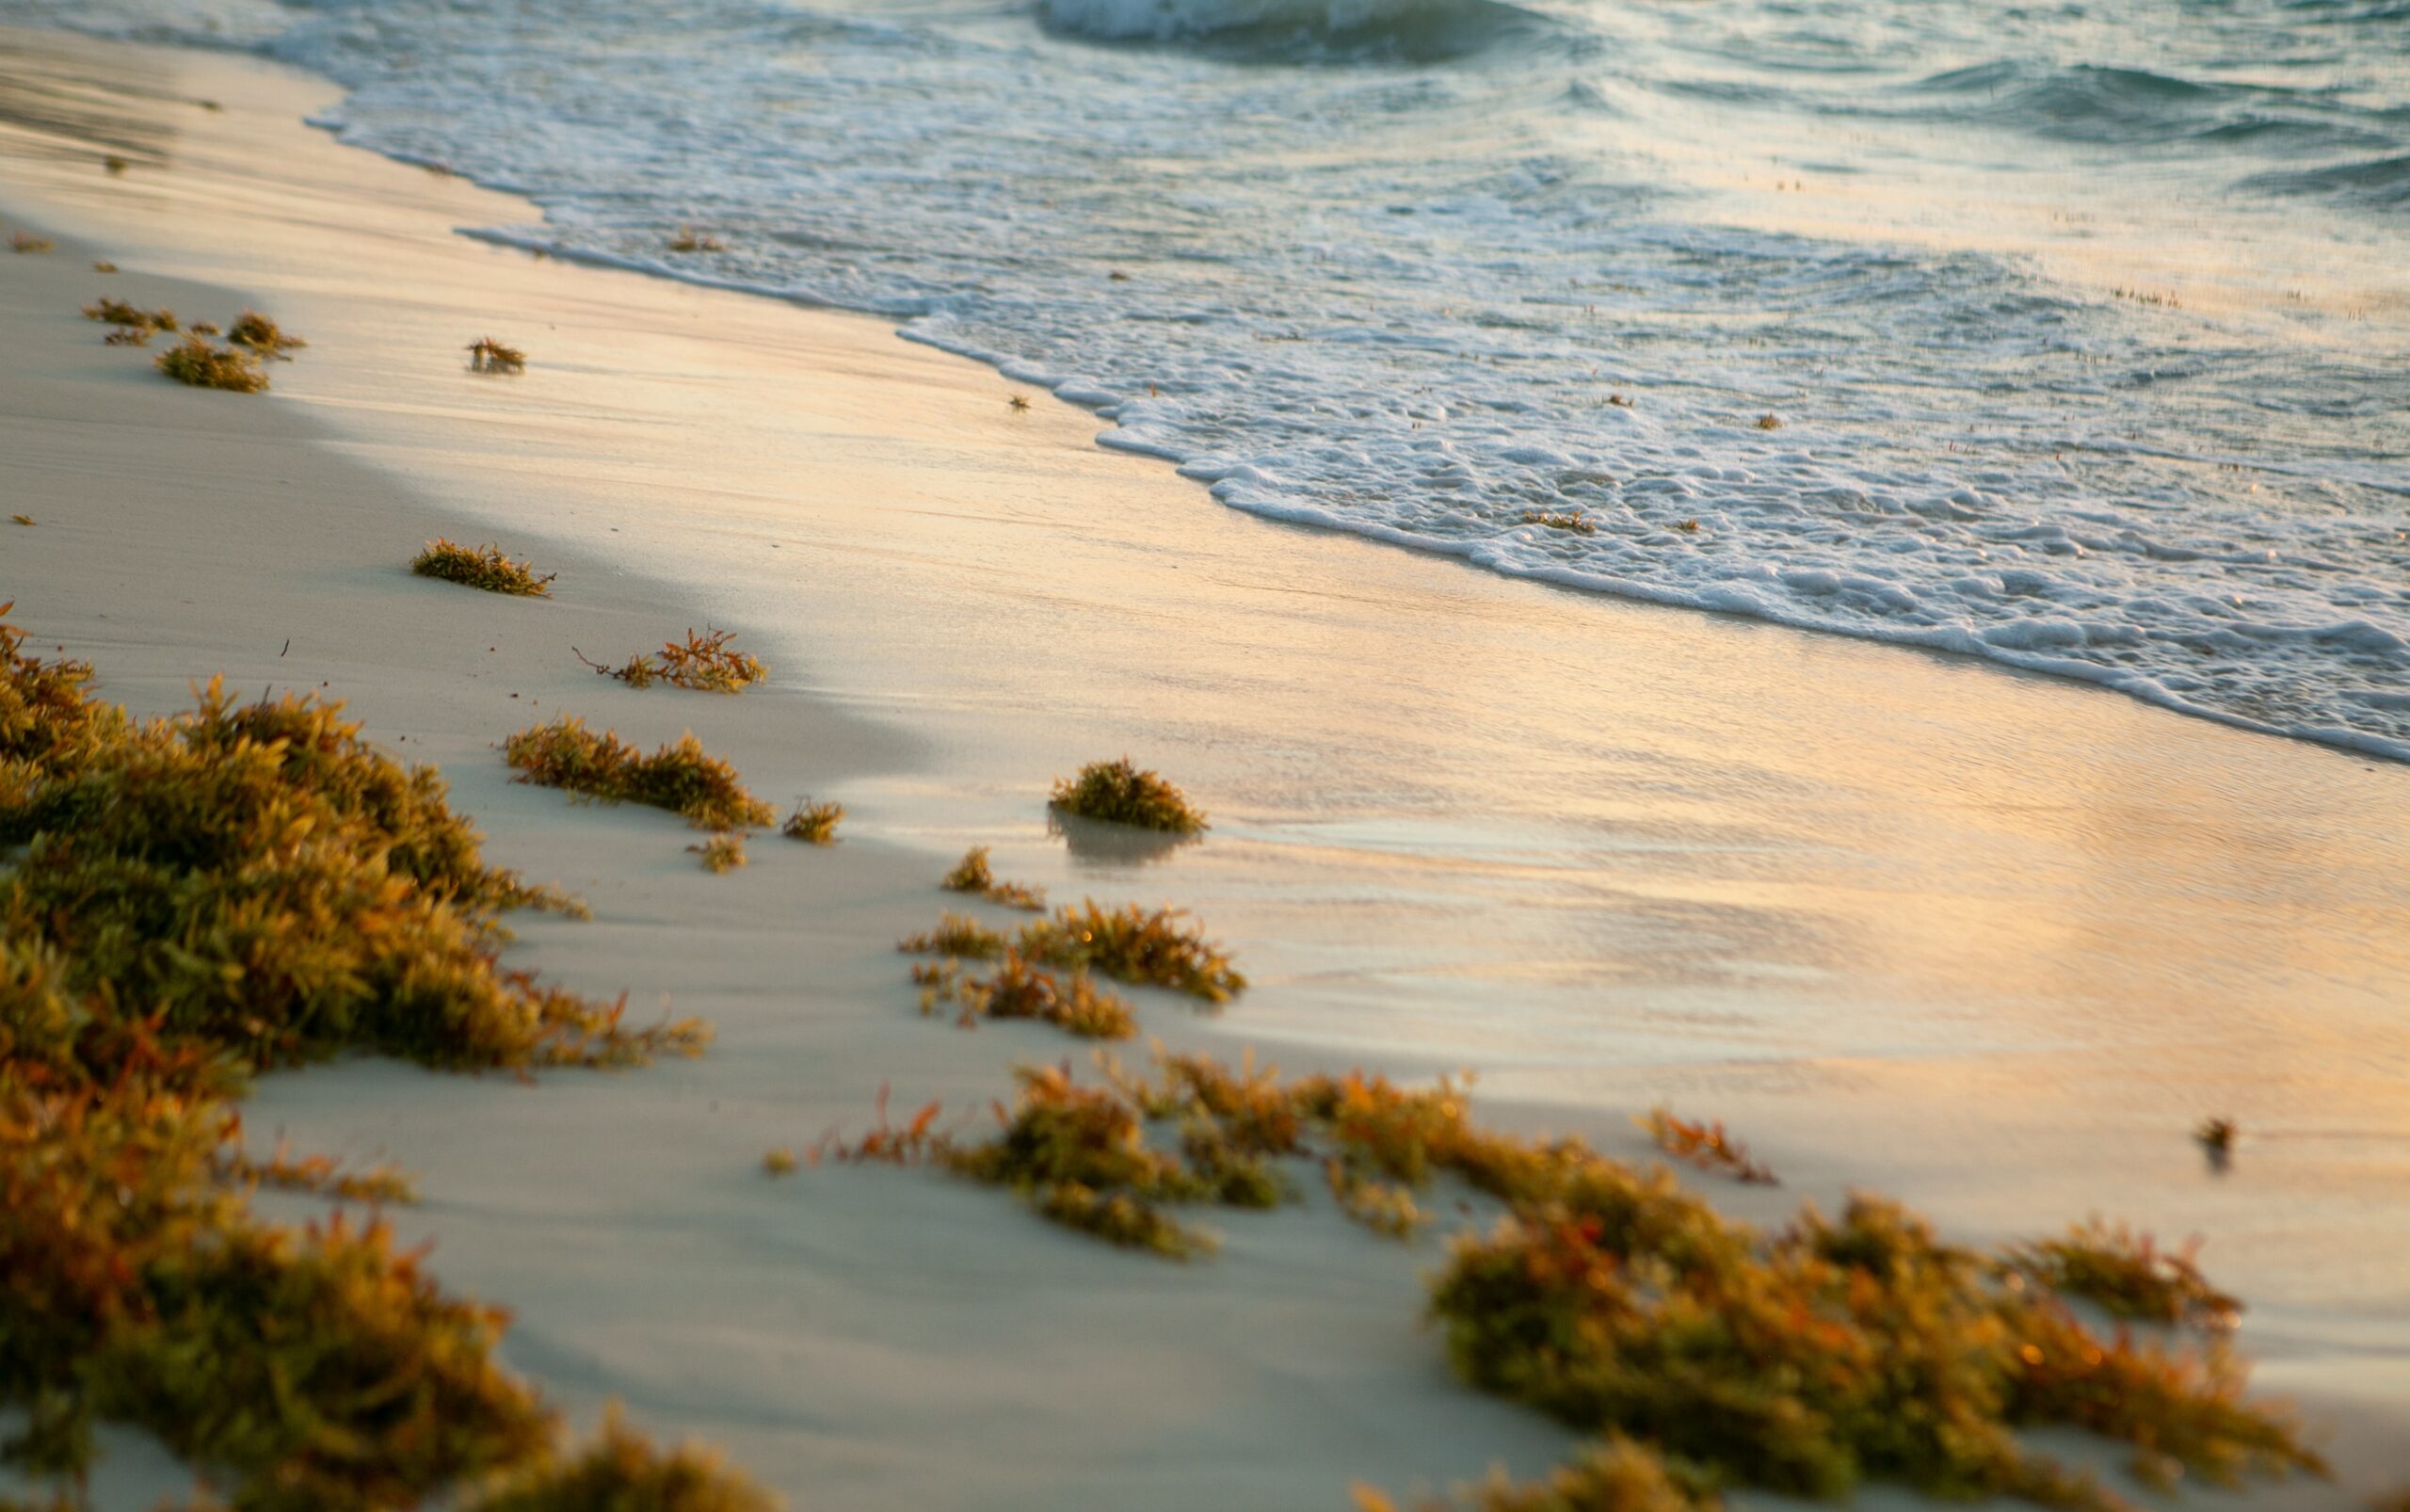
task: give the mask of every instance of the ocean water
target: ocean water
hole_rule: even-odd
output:
[[[324,124],[355,143],[527,194],[544,222],[463,230],[574,256],[892,317],[902,330],[1098,410],[1101,443],[1165,458],[1234,507],[1457,555],[1472,566],[1595,590],[1950,651],[2102,684],[2188,713],[2410,760],[2410,0],[0,0],[0,18],[255,50],[331,75],[351,92]],[[723,250],[668,251],[679,226],[717,236]]]

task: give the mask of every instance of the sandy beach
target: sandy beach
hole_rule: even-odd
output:
[[[2260,1384],[2324,1429],[2338,1481],[2269,1487],[2237,1504],[2346,1508],[2410,1474],[2410,768],[2187,718],[2099,690],[1936,655],[1573,593],[1232,512],[1160,463],[1096,447],[1097,418],[860,318],[568,263],[457,234],[534,216],[524,202],[345,147],[303,125],[332,87],[254,60],[0,30],[0,226],[56,236],[54,252],[0,258],[0,597],[37,642],[94,662],[104,696],[156,716],[215,674],[241,691],[325,688],[399,757],[437,764],[498,861],[575,891],[595,918],[523,922],[508,960],[585,990],[713,1022],[706,1056],[609,1076],[453,1077],[367,1060],[265,1077],[245,1107],[258,1134],[408,1167],[427,1199],[394,1216],[448,1285],[514,1310],[505,1358],[584,1423],[616,1398],[654,1429],[710,1440],[801,1508],[1326,1507],[1358,1480],[1397,1489],[1545,1470],[1575,1437],[1457,1383],[1420,1312],[1449,1227],[1398,1247],[1337,1222],[1327,1198],[1217,1220],[1222,1254],[1183,1267],[1116,1253],[1042,1224],[1002,1196],[929,1172],[822,1167],[769,1181],[760,1156],[868,1122],[876,1096],[977,1116],[1017,1065],[1084,1054],[1036,1025],[961,1031],[919,1013],[893,941],[955,903],[935,883],[969,844],[1055,896],[1191,908],[1255,984],[1218,1014],[1142,989],[1142,1033],[1174,1047],[1419,1078],[1470,1069],[1487,1118],[1650,1159],[1631,1118],[1657,1104],[1727,1122],[1784,1177],[1779,1190],[1711,1186],[1717,1205],[1759,1222],[1876,1189],[1987,1244],[2103,1214],[2203,1247],[2204,1267],[2252,1304],[2238,1339]],[[705,875],[676,818],[513,784],[498,748],[514,730],[566,712],[650,746],[691,730],[779,808],[808,794],[849,812],[833,849],[756,836],[746,870]],[[253,304],[310,339],[263,398],[183,390],[76,313],[101,294],[220,321]],[[1121,752],[1177,776],[1214,820],[1199,844],[1133,848],[1048,825],[1049,781]],[[741,699],[621,687],[589,670],[707,624],[733,630],[772,674]],[[410,577],[404,564],[432,537],[498,543],[560,575],[550,600],[506,600]],[[185,1482],[160,1451],[115,1440],[95,1504],[129,1507]],[[2210,1172],[2187,1133],[2212,1115],[2247,1131],[2233,1170]],[[524,375],[473,375],[461,348],[488,333],[526,348]]]

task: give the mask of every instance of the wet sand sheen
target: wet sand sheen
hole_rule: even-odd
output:
[[[1731,1121],[1804,1193],[1891,1189],[1972,1233],[2035,1230],[2096,1209],[2209,1240],[2213,1273],[2260,1305],[2244,1336],[2286,1387],[2398,1403],[2410,1389],[2410,1279],[2360,1257],[2401,1253],[2410,1122],[2398,1092],[2410,1063],[2410,781],[2354,757],[2205,726],[2099,693],[1940,658],[1558,592],[1229,513],[1156,466],[1094,450],[1092,419],[1048,404],[1016,413],[993,375],[898,343],[878,325],[525,259],[440,233],[522,213],[464,185],[352,154],[290,125],[327,92],[241,61],[38,43],[78,67],[155,69],[134,91],[245,102],[218,116],[102,96],[113,113],[159,112],[163,165],[120,184],[7,132],[10,196],[140,267],[254,289],[318,345],[278,383],[349,452],[522,551],[627,572],[631,601],[737,628],[802,698],[774,705],[798,740],[844,733],[806,778],[854,811],[853,830],[924,845],[939,868],[966,844],[993,842],[1004,876],[1195,906],[1260,985],[1219,1022],[1181,1032],[1295,1046],[1293,1057],[1472,1066],[1529,1120],[1615,1127],[1655,1099]],[[475,1139],[535,1118],[446,1088],[426,1099],[451,1129],[381,1110],[376,1134],[474,1212],[431,1217],[447,1257],[531,1308],[529,1365],[576,1352],[508,1251],[542,1201],[478,1161]],[[1175,772],[1215,813],[1209,842],[1152,859],[1063,846],[1037,812],[1048,779],[1121,749]],[[781,1116],[779,996],[796,989],[779,963],[668,962],[549,929],[530,932],[536,964],[758,1003],[758,1021],[712,1007],[763,1117]],[[198,604],[182,649],[140,662],[141,636],[46,593],[45,567],[14,537],[22,617],[163,706],[216,664],[230,605]],[[455,772],[507,861],[577,855],[542,804]],[[328,1142],[357,1126],[351,1071],[271,1085],[258,1117]],[[571,708],[735,723],[597,693],[560,647],[517,647]],[[486,327],[531,350],[529,377],[495,386],[458,373],[458,346]],[[2212,1111],[2244,1123],[2242,1168],[2209,1180],[2183,1132]],[[482,690],[463,697],[448,772],[517,713]],[[927,1035],[894,988],[895,1048]],[[568,1095],[603,1117],[637,1085]],[[686,1349],[654,1318],[633,1323],[650,1348]],[[358,685],[373,734],[404,731]],[[594,1354],[650,1379],[620,1341]]]

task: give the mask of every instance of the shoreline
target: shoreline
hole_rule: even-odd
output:
[[[1839,796],[1808,786],[1836,746],[1782,762],[1715,753],[1733,740],[1710,686],[1706,710],[1682,705],[1671,678],[1653,743],[1603,768],[1652,796],[1653,805],[1618,797],[1628,854],[1681,852],[1690,870],[1585,889],[1548,875],[1565,869],[1534,836],[1550,823],[1547,810],[1469,825],[1455,807],[1485,780],[1337,812],[1315,807],[1328,748],[1299,753],[1293,769],[1250,779],[1262,747],[1225,754],[1241,717],[1266,725],[1324,705],[1344,741],[1411,740],[1385,724],[1419,698],[1457,695],[1434,734],[1454,740],[1502,706],[1467,697],[1460,686],[1415,679],[1406,653],[1382,642],[1418,594],[1445,593],[1449,638],[1435,642],[1466,676],[1491,673],[1549,648],[1521,618],[1542,612],[1543,594],[1486,587],[1451,587],[1425,568],[1398,567],[1351,609],[1339,594],[1302,600],[1311,569],[1271,559],[1290,543],[1278,528],[1206,523],[1184,516],[1134,524],[1105,547],[1063,537],[1050,488],[1071,493],[1075,513],[1108,502],[1123,509],[1133,495],[1200,517],[1218,508],[1158,470],[1100,458],[1068,411],[1023,426],[1005,411],[995,383],[864,331],[843,331],[856,317],[761,314],[720,296],[652,298],[628,330],[634,292],[619,281],[591,282],[510,260],[509,295],[613,330],[525,340],[538,361],[533,380],[489,395],[419,378],[426,398],[397,386],[396,375],[459,343],[474,306],[445,303],[473,274],[503,281],[502,264],[448,255],[434,273],[442,227],[408,201],[409,173],[360,170],[362,202],[382,217],[369,231],[331,234],[350,271],[325,251],[245,232],[238,201],[214,220],[151,236],[217,267],[255,258],[273,314],[320,342],[290,373],[289,393],[320,418],[346,422],[344,440],[312,440],[275,396],[261,402],[190,394],[156,381],[143,353],[104,352],[82,320],[51,326],[25,306],[11,331],[58,367],[31,366],[11,387],[10,415],[76,428],[99,407],[118,418],[134,465],[111,475],[145,495],[158,536],[146,557],[22,602],[15,618],[100,664],[104,695],[153,711],[184,703],[182,679],[215,662],[243,686],[283,672],[271,642],[278,621],[343,627],[335,651],[295,646],[398,755],[434,760],[491,837],[491,854],[538,879],[558,878],[596,906],[596,925],[531,925],[512,960],[592,989],[616,981],[648,994],[668,992],[722,1027],[714,1056],[693,1068],[656,1068],[602,1086],[546,1086],[538,1098],[386,1066],[345,1067],[270,1079],[254,1099],[258,1123],[291,1126],[303,1144],[360,1154],[362,1142],[390,1137],[436,1198],[422,1217],[443,1239],[438,1263],[478,1293],[520,1304],[523,1321],[504,1354],[560,1389],[583,1415],[608,1387],[666,1428],[695,1426],[771,1478],[855,1444],[852,1491],[793,1485],[811,1506],[867,1504],[908,1475],[918,1439],[943,1432],[943,1388],[930,1373],[958,1363],[943,1332],[887,1320],[926,1357],[897,1360],[882,1336],[814,1337],[807,1317],[791,1335],[763,1342],[730,1332],[754,1309],[782,1317],[800,1280],[833,1309],[860,1305],[865,1278],[834,1262],[845,1256],[912,1254],[915,1225],[959,1229],[1008,1252],[1012,1278],[980,1277],[988,1299],[1052,1292],[1054,1311],[1009,1331],[967,1305],[949,1315],[950,1327],[999,1330],[989,1347],[1063,1349],[1054,1328],[1087,1324],[1094,1296],[1069,1298],[1045,1279],[1070,1268],[1148,1342],[1146,1359],[1176,1371],[1214,1330],[1247,1325],[1265,1302],[1266,1267],[1239,1261],[1298,1258],[1315,1281],[1306,1292],[1271,1299],[1326,1348],[1336,1327],[1356,1350],[1348,1392],[1399,1392],[1399,1421],[1354,1425],[1362,1467],[1347,1472],[1390,1485],[1475,1475],[1493,1457],[1529,1473],[1556,1456],[1561,1440],[1514,1410],[1454,1387],[1408,1322],[1412,1271],[1429,1253],[1312,1250],[1297,1231],[1251,1231],[1221,1263],[1223,1275],[1133,1275],[1123,1257],[1092,1254],[1016,1214],[986,1211],[994,1198],[914,1180],[831,1172],[808,1201],[775,1188],[766,1200],[748,1160],[766,1144],[796,1143],[829,1113],[859,1124],[866,1083],[902,1067],[958,1105],[1000,1086],[999,1066],[1066,1043],[999,1028],[974,1037],[948,1033],[913,1014],[886,941],[929,922],[946,901],[934,879],[964,843],[996,839],[1001,871],[1048,883],[1065,899],[1089,886],[1149,900],[1196,901],[1207,923],[1253,964],[1268,958],[1260,989],[1217,1022],[1191,1023],[1184,1008],[1148,1003],[1148,1032],[1230,1054],[1240,1040],[1281,1043],[1280,1059],[1309,1066],[1374,1059],[1406,1074],[1447,1068],[1471,1036],[1494,1044],[1492,1115],[1553,1127],[1581,1127],[1613,1153],[1645,1149],[1621,1121],[1671,1090],[1684,1112],[1731,1118],[1761,1150],[1771,1147],[1800,1191],[1828,1199],[1859,1181],[1922,1201],[1958,1226],[1983,1230],[2060,1203],[2058,1218],[2081,1216],[2077,1191],[2034,1187],[2102,1132],[2094,1121],[2051,1140],[2038,1116],[2016,1127],[2017,1172],[1990,1171],[1983,1192],[1948,1194],[1999,1127],[1938,1128],[1931,1149],[1907,1151],[1884,1129],[1915,1115],[1944,1126],[1972,1090],[2065,1074],[2048,1035],[2004,1036],[1963,1065],[1936,1065],[1975,1025],[1944,1018],[1921,1040],[1872,1021],[1821,1055],[1771,1038],[1765,1024],[1719,1025],[1743,995],[1764,995],[1819,953],[1782,957],[1780,930],[1758,927],[1746,913],[1769,883],[1753,870],[1725,871],[1711,857],[1784,859],[1830,846],[1834,828],[1936,812],[1929,786],[1902,796],[1845,783]],[[648,743],[690,723],[765,796],[786,797],[780,781],[844,796],[857,814],[832,856],[794,855],[769,836],[756,842],[754,867],[731,878],[703,877],[683,853],[683,832],[655,814],[566,806],[557,796],[512,786],[486,747],[563,704]],[[1743,939],[1722,948],[1744,967],[1676,978],[1668,968],[1638,985],[1674,999],[1665,1018],[1650,1022],[1611,999],[1593,1036],[1601,1075],[1566,1077],[1562,1037],[1525,1046],[1476,1018],[1469,1032],[1462,1003],[1496,991],[1503,967],[1481,960],[1486,975],[1415,947],[1427,910],[1488,892],[1491,909],[1628,913],[1626,942],[1658,955],[1713,952],[1716,926]],[[1042,830],[1040,773],[1113,752],[1111,739],[1134,728],[1170,731],[1175,756],[1139,753],[1213,796],[1223,826],[1207,846],[1155,863],[1063,853]],[[757,385],[834,414],[831,472],[856,491],[816,514],[784,513],[741,447],[767,431],[730,424],[709,468],[678,476],[672,452],[644,450],[625,422],[692,389],[692,418]],[[1780,638],[1788,633],[1684,628],[1653,621],[1645,609],[1613,617],[1625,651],[1695,660],[1702,646],[1750,655],[1807,680],[1807,708],[1837,687],[1849,692],[1824,718],[1884,710],[1892,723],[1934,720],[1933,750],[1985,719],[1985,690],[1947,702],[1938,715],[1870,694],[1865,680],[1908,681],[1922,690],[1964,680],[1949,671],[1882,665]],[[924,649],[868,651],[898,613],[879,594],[881,559],[941,580],[908,603],[975,591],[999,562],[1025,572],[1051,563],[1062,575],[1008,610],[995,667],[964,690]],[[619,691],[568,662],[555,641],[607,658],[732,607],[744,640],[770,657],[772,684],[738,700]],[[462,603],[462,592],[411,580],[401,571],[417,531],[467,518],[544,569],[566,566],[561,600],[544,606],[544,644],[531,644],[524,605]],[[2330,1057],[2348,1051],[2349,1020],[2323,1036],[2327,1058],[2286,1066],[2294,1097],[2322,1117],[2358,1124],[2359,1158],[2339,1179],[2314,1152],[2285,1166],[2284,1144],[2264,1159],[2334,1203],[2379,1188],[2400,1169],[2401,1122],[2374,1119],[2382,1086],[2352,1086],[2338,1104]],[[1161,659],[1176,676],[1150,689],[1144,668],[1084,666],[1021,676],[1019,654],[1069,621],[1083,646],[1118,637],[1148,652],[1210,627],[1211,612],[1266,614],[1260,604],[1299,597],[1307,608],[1210,648],[1226,660],[1224,686],[1199,686],[1191,668]],[[2253,780],[2316,770],[2338,806],[2326,820],[2370,827],[2353,803],[2385,793],[2322,765],[2239,753],[2209,735],[2168,735],[2159,762],[2173,766],[2211,751],[2226,766],[2203,783],[2200,848],[2261,840],[2258,830],[2219,823],[2216,800],[2257,801]],[[694,574],[681,537],[701,532],[729,547],[724,559],[801,549],[817,568],[863,572],[852,604],[827,603],[829,622],[785,621],[744,574]],[[694,1411],[709,1381],[693,1353],[695,1342],[671,1327],[656,1284],[727,1263],[709,1240],[744,1248],[740,1294],[700,1321],[758,1365],[746,1391]],[[2324,1228],[2332,1214],[2317,1207],[2253,1228],[2237,1223],[2241,1194],[2188,1191],[2168,1206],[2179,1224],[2205,1214],[2217,1234],[2207,1262],[2223,1281],[2254,1298],[2281,1254]],[[757,1424],[759,1443],[779,1444],[764,1462],[715,1427],[715,1414],[746,1421],[827,1359],[886,1359],[896,1375],[875,1385],[876,1407],[815,1406],[806,1421]],[[2370,1314],[2318,1322],[2311,1295],[2277,1311],[2277,1340],[2247,1327],[2246,1345],[2289,1380],[2334,1364],[2345,1339],[2367,1343]],[[2236,1070],[2265,1072],[2264,1044],[2178,1056],[2194,1086],[2161,1086],[2108,1125],[2131,1134]],[[8,539],[12,555],[38,546],[66,571],[78,530],[96,535],[73,511],[90,500],[91,450],[50,485],[68,505]],[[146,619],[104,629],[77,603],[83,596],[197,579],[220,592],[210,615],[158,603]],[[2392,1414],[2410,1394],[2402,1315],[2388,1306],[2372,1311],[2381,1356],[2354,1397]],[[1341,676],[1279,694],[1245,658],[1269,654],[1295,634],[1318,632]],[[542,1295],[562,1247],[625,1233],[639,1211],[644,1255],[594,1262],[564,1297]],[[1970,753],[1985,803],[2007,813],[2026,796],[2008,768],[2018,748],[1997,733]],[[2107,1183],[2113,1191],[2172,1183],[2193,1162],[2175,1138]],[[1283,1348],[1227,1359],[1227,1389],[1252,1391],[1303,1363]],[[939,1264],[907,1281],[867,1288],[890,1307],[927,1306],[939,1282],[971,1284],[959,1267]],[[1746,804],[1753,784],[1824,814],[1823,828],[1781,830]],[[899,535],[859,519],[860,500],[900,498],[935,524],[925,535]],[[1368,710],[1347,708],[1340,692],[1375,668],[1399,680],[1413,698]],[[2097,1042],[2080,1057],[2096,1085],[2084,1096],[2131,1094],[2137,1082],[2177,1080],[2098,1062]],[[580,1157],[600,1161],[619,1183],[606,1192],[546,1193]],[[204,505],[249,536],[210,557],[211,535],[174,512]],[[697,1235],[652,1232],[673,1214],[631,1206],[642,1193],[676,1192]],[[1033,1479],[992,1505],[1047,1504],[1068,1493],[1042,1475],[1052,1467],[1021,1465]],[[1328,1465],[1287,1464],[1257,1492],[1301,1496]],[[1236,583],[1188,603],[1165,581],[1174,572],[1221,571]],[[1133,712],[1100,715],[1066,696],[1087,683],[1129,697]],[[1220,1448],[1191,1443],[1191,1466],[1254,1443],[1233,1419],[1213,1420],[1233,1437]],[[2348,899],[2380,936],[2394,898],[2381,891]],[[123,275],[129,298],[191,299],[198,292]],[[2079,730],[2160,732],[2149,720],[2074,715]],[[1131,1403],[1159,1448],[1181,1439],[1181,1424]],[[433,315],[448,322],[438,334],[388,347],[397,326]],[[1592,996],[1616,972],[1591,973],[1540,1013]],[[844,380],[804,387],[798,338],[813,362],[832,364]],[[495,1146],[532,1152],[537,1170],[491,1170]],[[352,304],[370,296],[407,306],[404,317],[364,311],[346,332]],[[2380,872],[2383,851],[2339,835],[2338,851]],[[1564,728],[1525,719],[1514,736],[1552,747]],[[1133,1465],[1081,1467],[1131,1495]],[[1368,897],[1387,919],[1332,912],[1332,899]],[[641,530],[643,503],[669,499],[673,523]],[[2362,957],[2362,969],[2380,970],[2379,987],[2400,981],[2398,957]],[[1850,1113],[1805,1110],[1839,1089],[1857,1094]],[[2033,690],[2009,716],[2074,706]],[[1197,1505],[1248,1492],[1229,1483],[1193,1488]],[[884,412],[905,393],[938,413],[892,418]],[[1381,1009],[1402,1000],[1403,1022],[1439,1026],[1402,1037]],[[999,1382],[974,1383],[970,1399],[1000,1411]],[[577,454],[579,438],[632,443],[619,453]],[[1160,719],[1163,711],[1201,700],[1212,717]],[[277,494],[278,467],[309,469],[305,484]],[[1598,941],[1556,946],[1566,961],[1597,958]],[[682,345],[666,328],[684,314],[704,332]],[[1016,729],[1033,711],[1058,711],[1059,728]],[[1760,910],[1797,930],[1815,920],[1797,909]],[[756,323],[780,322],[752,351],[737,346]],[[1245,1421],[1267,1432],[1278,1404],[1257,1404]],[[1394,770],[1376,760],[1336,767],[1337,777]],[[628,578],[614,561],[644,561],[660,581]],[[578,498],[592,519],[571,529],[559,508]],[[863,456],[892,449],[906,458],[875,474]],[[1053,1357],[1064,1370],[1099,1366],[1092,1353]],[[584,1142],[567,1152],[554,1118],[565,1116]],[[936,626],[940,633],[989,625],[979,613]],[[598,550],[614,529],[636,539],[615,554]],[[816,1082],[800,1100],[791,1080],[798,1063]],[[2313,1124],[2274,1132],[2305,1150]],[[1681,937],[1670,951],[1640,938],[1650,929]],[[2247,1260],[2240,1271],[2222,1263],[2238,1236]],[[2127,1025],[2133,1048],[2149,1043],[2151,1024]],[[1306,862],[1304,897],[1282,896]],[[137,430],[166,430],[169,443],[142,443]],[[215,179],[183,192],[219,199]],[[795,985],[799,957],[811,974],[808,991]],[[1883,979],[1840,973],[1850,990]],[[1327,1504],[1343,1492],[1345,1475],[1326,1484]],[[739,375],[715,383],[714,369],[733,363]],[[1312,1416],[1315,1391],[1290,1400]]]

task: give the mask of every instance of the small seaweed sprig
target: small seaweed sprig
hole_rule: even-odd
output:
[[[979,895],[1001,905],[1031,911],[1042,911],[1045,906],[1043,890],[1000,880],[993,876],[988,862],[989,846],[972,846],[940,884],[947,891]]]
[[[1770,1168],[1750,1157],[1746,1147],[1729,1138],[1721,1120],[1710,1123],[1683,1119],[1663,1105],[1633,1120],[1660,1150],[1703,1169],[1722,1173],[1746,1184],[1779,1185],[1778,1179]]]
[[[177,332],[181,328],[178,317],[169,309],[144,310],[121,299],[104,297],[82,308],[82,314],[87,319],[120,327],[137,328],[147,331]]]
[[[572,652],[601,675],[608,676],[640,689],[660,682],[693,690],[735,694],[766,677],[766,668],[756,657],[732,648],[733,632],[707,628],[702,634],[690,628],[683,642],[667,641],[659,652],[635,655],[618,668],[592,661],[572,646]]]
[[[521,349],[490,336],[483,336],[468,345],[470,371],[488,374],[514,374],[523,372],[526,362],[525,353]]]
[[[821,846],[832,845],[836,843],[838,826],[846,812],[842,805],[831,801],[815,801],[806,797],[797,799],[795,807],[780,827],[780,832],[788,838]]]

